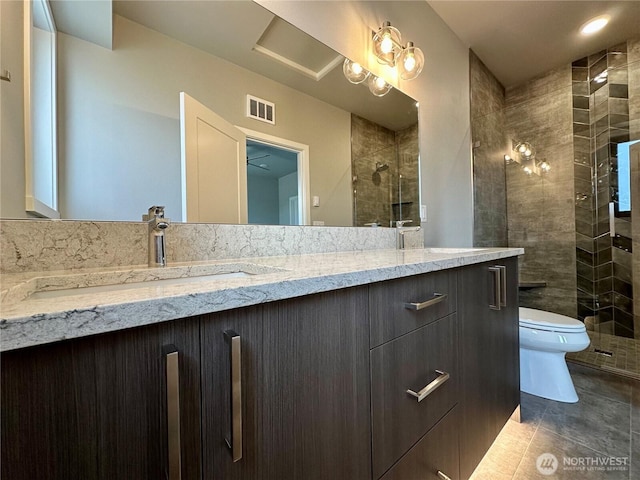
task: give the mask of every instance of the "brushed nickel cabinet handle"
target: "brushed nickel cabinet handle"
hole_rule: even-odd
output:
[[[164,347],[166,363],[166,394],[167,416],[167,434],[168,456],[168,480],[181,480],[181,452],[180,423],[180,385],[179,362],[179,353],[175,346],[169,345]]]
[[[501,282],[501,271],[499,266],[493,266],[488,268],[493,277],[493,302],[489,304],[489,308],[495,310],[500,310],[502,302],[501,295],[501,289],[502,291]]]
[[[411,310],[421,310],[428,307],[435,305],[447,299],[448,294],[434,293],[433,298],[421,303],[404,303],[404,307]]]
[[[440,479],[445,480],[451,480],[451,478],[447,475],[441,471],[439,469],[437,472],[437,475]]]
[[[506,299],[507,301],[507,283],[506,266],[497,266],[500,270],[500,286],[501,284],[500,293],[500,307],[507,307]]]
[[[241,337],[233,330],[224,330],[225,340],[229,347],[230,373],[230,421],[228,434],[225,439],[227,445],[231,451],[233,462],[241,461],[243,448],[242,427],[242,404],[241,351]]]
[[[450,377],[449,373],[439,370],[435,370],[438,375],[438,377],[418,392],[411,390],[405,391],[410,395],[416,397],[418,402],[420,402],[429,395],[444,384]]]

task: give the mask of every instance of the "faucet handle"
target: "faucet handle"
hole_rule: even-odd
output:
[[[144,221],[148,221],[154,218],[164,218],[164,206],[150,206],[147,214],[143,214],[142,219]]]
[[[396,221],[396,227],[398,228],[402,228],[405,224],[414,222],[410,219],[406,220],[400,220]]]

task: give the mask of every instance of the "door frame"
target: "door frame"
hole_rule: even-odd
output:
[[[300,143],[279,137],[241,127],[236,125],[236,127],[245,133],[247,139],[274,146],[293,152],[297,154],[298,195],[298,206],[300,214],[299,219],[299,225],[310,225],[311,220],[310,205],[309,157],[309,146],[305,144]]]

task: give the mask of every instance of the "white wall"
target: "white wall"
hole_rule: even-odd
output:
[[[23,48],[23,3],[18,1],[0,1],[0,56],[2,60],[0,68],[9,70],[12,82],[0,81],[0,218],[23,218],[27,216],[25,211],[24,128],[24,89]]]
[[[151,204],[167,205],[166,215],[175,220],[180,218],[179,179],[179,91],[185,91],[235,125],[310,145],[310,193],[327,199],[325,211],[313,211],[329,225],[351,225],[350,113],[344,111],[144,27],[119,16],[114,16],[114,51],[109,50],[65,34],[59,34],[59,106],[61,211],[64,218],[138,220]],[[246,93],[277,103],[277,124],[273,126],[247,118],[245,114]]]
[[[255,0],[260,4],[349,58],[363,63],[371,71],[383,73],[371,55],[371,31],[376,30],[387,19],[402,32],[403,38],[414,42],[425,54],[425,68],[418,78],[410,82],[399,80],[398,88],[420,102],[420,133],[421,202],[427,205],[428,214],[423,226],[425,233],[425,244],[429,246],[471,246],[473,239],[473,202],[469,94],[468,49],[453,33],[425,1],[388,1],[384,2],[320,1],[307,2],[291,1]]]
[[[296,171],[290,174],[279,178],[278,181],[278,192],[279,200],[278,198],[279,210],[279,223],[282,225],[286,225],[290,224],[290,215],[289,198],[298,195],[298,175]]]

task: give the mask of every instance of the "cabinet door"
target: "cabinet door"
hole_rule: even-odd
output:
[[[260,479],[257,439],[260,426],[258,388],[261,381],[262,331],[262,307],[252,307],[203,316],[201,324],[202,416],[203,478],[210,480],[233,480],[242,479],[255,480]],[[233,370],[239,365],[232,365],[231,356],[233,346],[228,340],[231,331],[238,335],[237,340],[241,349],[240,364],[240,382],[233,385]],[[233,446],[233,414],[236,421],[241,420],[241,438],[236,437],[236,448],[240,450],[242,456],[234,461],[232,449],[227,444],[227,440]],[[232,394],[232,388],[240,388],[241,400],[240,405],[236,404],[234,409]]]
[[[461,343],[462,375],[462,433],[460,437],[461,467],[461,479],[469,477],[519,403],[519,346],[518,323],[518,287],[517,258],[485,263],[464,268],[459,275],[458,311],[462,327]],[[499,310],[490,307],[495,297],[495,288],[501,288],[494,283],[494,267],[507,267],[501,270],[505,273],[506,298]]]
[[[368,358],[369,354],[368,309],[367,287],[361,287],[330,292],[269,304],[264,306],[262,374],[260,389],[262,478],[277,480],[358,480],[371,478],[370,407]]]
[[[172,406],[167,410],[167,375],[165,346],[173,345],[178,353],[179,375],[179,402],[180,461],[183,480],[200,478],[199,387],[199,330],[197,320],[187,319],[6,353],[2,357],[2,477],[14,479],[58,479],[169,478],[169,458],[172,453],[168,440],[168,412],[178,412]]]

